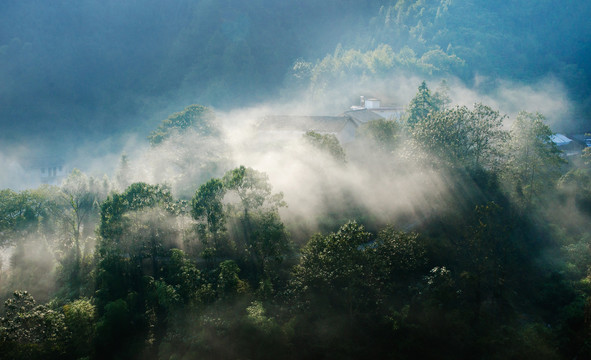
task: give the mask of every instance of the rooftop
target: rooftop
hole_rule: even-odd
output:
[[[321,132],[339,132],[344,129],[347,123],[351,121],[351,118],[344,116],[303,116],[281,115],[270,115],[264,117],[257,127],[260,130],[271,131],[275,130],[286,131],[309,131],[309,130]]]

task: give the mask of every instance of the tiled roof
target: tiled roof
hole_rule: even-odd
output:
[[[364,123],[371,121],[383,119],[385,118],[380,115],[375,113],[367,109],[363,109],[359,110],[350,110],[345,112],[344,115],[349,117],[351,118],[359,124]]]
[[[257,126],[258,130],[273,131],[281,130],[282,131],[307,131],[311,130],[321,132],[328,132],[337,133],[344,129],[348,122],[352,122],[350,118],[345,116],[302,116],[280,115],[271,115],[269,116],[265,116]]]
[[[564,135],[560,134],[555,134],[550,137],[552,142],[554,142],[556,145],[561,146],[566,145],[572,142],[572,140]]]

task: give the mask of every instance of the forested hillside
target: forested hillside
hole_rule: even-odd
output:
[[[0,281],[4,303],[0,320],[0,353],[7,359],[122,358],[155,359],[198,358],[215,359],[404,358],[569,359],[590,357],[588,316],[591,296],[589,273],[591,259],[589,231],[591,187],[589,152],[567,160],[551,139],[553,133],[540,113],[521,112],[513,120],[483,103],[469,107],[450,105],[445,93],[433,92],[422,82],[402,121],[375,120],[359,127],[355,141],[342,145],[334,135],[310,131],[279,142],[256,133],[233,145],[213,111],[197,104],[166,118],[145,141],[151,143],[149,158],[162,157],[151,169],[163,179],[161,183],[137,182],[138,177],[147,176],[145,159],[123,156],[114,177],[93,178],[75,169],[59,188],[48,186],[17,192],[7,189],[0,192],[0,228],[4,258]],[[200,143],[208,144],[209,152],[191,151]],[[502,124],[511,119],[509,130]]]
[[[0,2],[0,359],[587,359],[591,354],[591,153],[586,145],[591,120],[590,3],[585,1],[383,0],[220,1],[4,0]],[[401,118],[382,118],[358,104],[361,94],[395,105]],[[47,180],[48,167],[68,175],[56,185],[29,186],[25,175]],[[555,132],[577,133],[581,138],[565,147]],[[62,157],[64,162],[46,164],[51,157]]]

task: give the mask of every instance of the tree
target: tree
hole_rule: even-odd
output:
[[[285,205],[282,194],[272,194],[267,174],[241,166],[227,172],[222,179],[212,179],[200,187],[191,201],[191,213],[194,219],[198,221],[197,230],[202,243],[205,249],[201,255],[211,259],[216,258],[233,257],[241,261],[240,266],[250,278],[254,285],[258,285],[262,281],[271,281],[277,266],[283,260],[283,256],[289,250],[287,233],[278,213],[278,208]],[[227,223],[230,229],[227,233]]]
[[[81,231],[85,229],[87,232],[94,227],[87,221],[94,213],[98,214],[98,204],[100,200],[100,190],[98,184],[93,178],[89,178],[78,169],[74,169],[70,175],[65,179],[61,187],[62,192],[69,209],[64,215],[64,220],[70,228],[74,247],[74,265],[70,272],[72,278],[68,279],[67,284],[73,287],[73,297],[77,298],[82,285],[80,280],[81,266]]]
[[[467,125],[469,114],[468,108],[463,107],[457,107],[447,111],[432,113],[428,113],[425,118],[419,119],[411,128],[411,132],[413,139],[417,142],[416,146],[421,150],[416,153],[420,154],[425,150],[430,159],[436,158],[435,162],[439,161],[448,166],[464,166],[468,157],[469,138]]]
[[[5,310],[5,316],[0,319],[0,352],[8,358],[21,359],[54,359],[63,358],[66,354],[66,335],[67,331],[63,314],[53,310],[44,305],[37,305],[33,297],[26,291],[15,291],[10,299],[6,300],[4,304]]]
[[[0,190],[0,246],[10,245],[17,239],[36,232],[42,229],[44,233],[51,234],[55,225],[52,220],[55,220],[54,216],[59,213],[60,209],[57,199],[58,195],[57,187],[43,186],[37,189],[15,192],[9,189]]]
[[[325,236],[320,234],[314,235],[302,249],[300,263],[294,268],[292,286],[294,286],[303,303],[308,303],[313,299],[325,297],[329,307],[338,309],[345,312],[349,317],[353,317],[355,313],[364,302],[368,287],[367,277],[369,269],[367,255],[364,249],[371,240],[371,234],[365,231],[363,227],[354,222],[342,226],[337,232]]]
[[[357,129],[357,133],[360,137],[368,140],[372,143],[379,149],[386,152],[392,152],[399,144],[399,140],[401,133],[401,126],[398,122],[381,119],[377,120],[373,120],[363,124]]]
[[[169,261],[162,274],[166,284],[172,285],[180,297],[183,303],[188,304],[193,300],[197,300],[203,302],[207,302],[210,300],[207,295],[207,283],[202,272],[198,269],[193,261],[189,259],[183,251],[177,248],[169,250]]]
[[[223,182],[219,179],[213,179],[200,186],[191,202],[191,213],[194,219],[201,221],[198,227],[198,232],[206,249],[211,247],[215,253],[221,249],[221,241],[225,231],[226,215],[224,211],[223,199],[226,192]]]
[[[123,215],[128,212],[140,210],[158,205],[170,210],[174,209],[173,199],[169,189],[165,186],[159,185],[151,185],[139,182],[129,186],[124,193],[120,194],[115,193],[108,197],[101,205],[101,221],[99,229],[99,235],[105,240],[115,240],[120,234],[124,220]]]
[[[96,339],[95,343],[96,351],[97,358],[134,358],[142,350],[143,344],[142,337],[145,331],[141,330],[142,321],[136,318],[128,302],[123,299],[118,299],[108,303],[104,306],[103,315],[96,324]]]
[[[304,135],[304,139],[310,144],[321,151],[325,152],[331,156],[335,160],[340,163],[346,163],[345,154],[343,149],[338,140],[334,134],[327,134],[323,135],[318,133],[314,131],[307,131]]]
[[[116,184],[119,190],[122,191],[128,187],[131,183],[131,171],[129,161],[129,157],[124,152],[121,156],[119,164],[117,170],[115,180],[116,180]]]
[[[149,337],[156,345],[162,337],[166,326],[166,310],[179,301],[179,297],[173,285],[167,283],[161,279],[170,275],[166,268],[168,261],[163,259],[170,254],[169,250],[180,242],[180,229],[174,217],[180,212],[167,187],[142,183],[134,183],[121,194],[114,193],[105,200],[101,207],[101,222],[98,232],[100,236],[97,248],[96,292],[97,310],[100,317],[97,326],[97,357],[113,357],[113,354],[131,356]],[[111,343],[120,335],[126,342],[119,347],[110,348]]]
[[[506,132],[502,129],[502,125],[504,117],[489,107],[481,104],[475,104],[473,111],[464,106],[431,113],[425,118],[415,123],[410,132],[419,150],[426,150],[430,157],[434,156],[448,166],[457,167],[471,167],[496,168],[501,156],[501,146],[506,137]]]
[[[244,287],[244,283],[240,279],[238,275],[240,269],[238,265],[232,260],[225,260],[219,264],[218,270],[219,270],[217,282],[217,290],[219,298],[225,298],[227,297],[232,298],[238,291],[240,286]]]
[[[182,197],[191,197],[195,191],[195,184],[201,184],[213,177],[221,176],[230,163],[229,156],[230,150],[225,141],[221,136],[221,127],[212,110],[199,105],[192,105],[181,112],[170,115],[149,137],[152,147],[147,155],[153,165],[153,174],[155,181],[162,183],[170,183],[175,193]]]
[[[240,206],[246,220],[248,217],[248,212],[252,210],[256,210],[265,206],[269,209],[276,209],[285,205],[282,193],[271,195],[272,186],[268,183],[268,176],[264,173],[253,169],[242,166],[227,172],[222,179],[224,186],[227,190],[235,193],[238,197],[240,201]]]
[[[151,145],[155,146],[161,143],[172,135],[185,132],[189,129],[192,129],[199,134],[205,136],[215,136],[219,135],[220,131],[217,124],[214,112],[207,107],[200,105],[192,105],[179,112],[172,114],[159,125],[157,129],[152,132],[148,137]]]
[[[588,215],[591,215],[591,169],[585,169],[577,168],[571,170],[562,176],[557,183],[557,187],[561,195],[565,197],[568,202],[572,201],[577,209]],[[591,149],[591,148],[587,148],[584,150]]]
[[[468,124],[469,150],[472,163],[473,166],[478,165],[488,169],[496,169],[502,155],[502,147],[508,136],[507,132],[502,128],[505,117],[497,111],[481,103],[476,103],[474,108],[470,113],[470,120]]]
[[[444,110],[448,109],[449,104],[452,102],[449,94],[450,90],[449,85],[445,79],[440,82],[440,83],[435,92],[433,96],[435,100],[435,103],[439,109]]]
[[[388,282],[391,283],[398,281],[418,269],[421,269],[426,263],[426,251],[417,233],[407,233],[397,229],[390,225],[379,231],[375,241],[368,249],[374,259],[374,263],[378,265],[377,273]]]
[[[88,355],[92,353],[92,348],[95,338],[96,308],[89,299],[78,299],[63,306],[64,320],[69,335],[68,344],[68,354],[77,359]]]
[[[425,81],[423,81],[418,88],[418,91],[414,98],[410,102],[407,111],[406,124],[412,129],[418,122],[423,121],[431,114],[440,110],[439,104],[436,98],[433,97]]]
[[[242,230],[242,240],[236,242],[246,264],[254,267],[254,276],[250,278],[256,285],[260,285],[261,280],[267,281],[271,276],[270,259],[282,260],[281,252],[287,251],[287,235],[278,213],[278,208],[285,206],[282,193],[272,194],[271,185],[266,174],[253,169],[241,166],[226,173],[222,180],[229,196],[235,195],[240,202],[228,204],[228,212],[234,216],[240,223]],[[240,239],[240,234],[233,234],[235,238]]]
[[[544,117],[538,113],[529,113],[521,111],[511,127],[509,140],[505,149],[505,155],[508,159],[506,164],[505,175],[519,201],[527,207],[537,198],[553,186],[560,175],[560,166],[566,161],[560,156],[560,151],[551,138],[553,132],[544,122]]]
[[[159,272],[158,261],[159,254],[165,251],[164,245],[166,241],[175,241],[176,230],[168,220],[168,216],[174,209],[173,199],[168,188],[158,185],[151,185],[143,183],[134,183],[122,194],[115,193],[108,197],[101,205],[101,223],[98,230],[99,238],[96,255],[98,260],[96,277],[97,287],[98,311],[102,312],[106,303],[121,298],[126,298],[129,292],[137,292],[142,293],[144,289],[142,279],[144,275],[143,262],[146,258],[150,260],[152,276],[157,276]]]
[[[389,226],[383,229],[374,237],[360,225],[353,221],[342,226],[337,232],[326,235],[315,234],[303,248],[300,263],[294,268],[292,285],[305,304],[325,298],[330,308],[339,309],[352,317],[362,314],[374,316],[386,316],[389,310],[386,300],[397,296],[399,301],[405,288],[400,286],[417,271],[422,269],[426,263],[425,250],[416,233],[406,233]]]
[[[500,305],[504,300],[504,290],[509,282],[514,268],[517,264],[514,259],[520,257],[520,250],[516,245],[511,233],[512,219],[508,219],[502,208],[494,202],[490,202],[476,207],[465,228],[465,232],[458,243],[459,260],[463,263],[463,279],[467,285],[465,297],[469,299],[469,304],[473,306],[473,321],[478,322],[482,311],[481,306],[486,301],[492,304]],[[519,264],[525,272],[526,264]]]
[[[277,211],[255,212],[252,223],[252,232],[249,237],[247,250],[253,259],[254,265],[258,272],[259,284],[266,293],[273,291],[272,284],[276,282],[277,272],[279,266],[283,261],[285,256],[289,250],[289,243],[288,234],[282,221]]]

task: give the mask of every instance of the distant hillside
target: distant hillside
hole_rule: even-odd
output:
[[[303,59],[312,69],[339,46],[345,52],[351,49],[364,53],[390,47],[393,53],[384,52],[387,61],[405,72],[417,72],[421,76],[453,74],[472,86],[475,74],[487,79],[480,88],[494,87],[498,77],[528,82],[550,75],[565,83],[578,107],[577,117],[583,122],[590,117],[591,101],[590,26],[591,3],[579,0],[570,2],[521,0],[507,3],[478,0],[455,1],[445,0],[398,1],[368,0],[279,2],[270,0],[236,1],[179,0],[171,3],[153,0],[137,1],[93,0],[44,2],[37,0],[21,1],[7,0],[0,3],[0,124],[4,139],[26,139],[32,136],[36,142],[62,142],[73,134],[78,138],[102,137],[129,130],[142,132],[145,127],[150,128],[168,114],[192,103],[200,103],[220,109],[236,108],[274,97],[293,84],[293,68]],[[337,70],[344,75],[353,70],[345,67]]]

